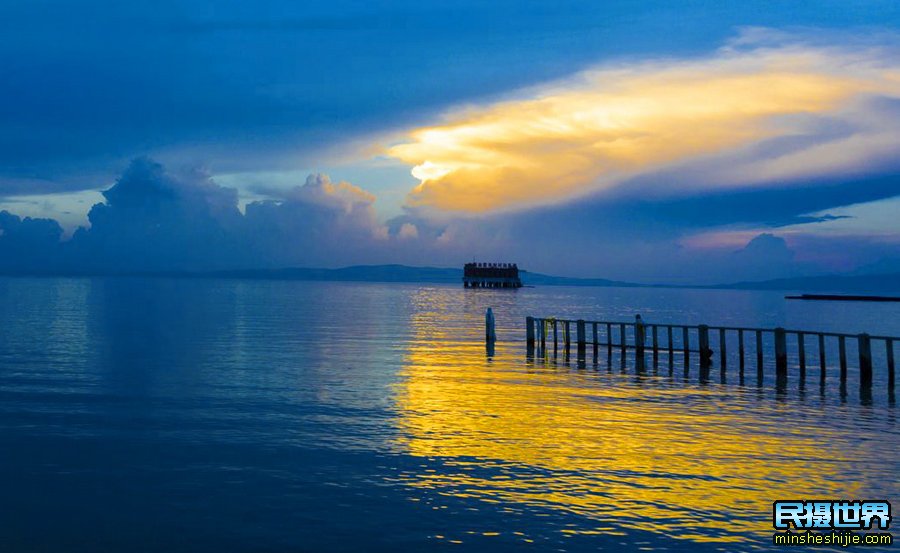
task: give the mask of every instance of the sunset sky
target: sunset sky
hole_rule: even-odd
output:
[[[214,2],[164,0],[145,4],[105,1],[10,0],[0,6],[0,270],[188,270],[396,263],[453,267],[471,259],[509,261],[538,272],[648,282],[711,283],[831,273],[900,272],[900,4],[892,0],[792,2],[757,1],[559,2]]]

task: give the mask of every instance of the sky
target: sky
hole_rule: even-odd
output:
[[[468,261],[515,261],[523,268],[544,273],[634,281],[703,284],[822,274],[900,272],[900,4],[892,0],[846,1],[443,2],[198,1],[0,0],[0,272],[106,272],[339,266],[390,263],[454,267]]]

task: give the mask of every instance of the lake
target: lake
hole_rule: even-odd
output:
[[[796,328],[900,336],[900,304],[784,301],[784,292],[624,288],[548,287],[507,290],[464,290],[461,286],[283,281],[127,278],[0,278],[0,552],[184,552],[393,551],[748,551],[772,549],[772,502],[778,499],[900,499],[897,411],[884,386],[884,352],[876,351],[873,401],[859,401],[852,358],[848,393],[840,394],[832,363],[824,389],[818,385],[817,362],[802,386],[793,364],[785,390],[772,385],[772,366],[760,384],[753,368],[742,383],[736,369],[702,384],[676,360],[674,370],[623,371],[601,354],[597,365],[526,357],[524,320],[527,315],[631,321],[638,312],[646,322]],[[491,356],[484,345],[484,313],[488,306],[495,312],[499,342]]]

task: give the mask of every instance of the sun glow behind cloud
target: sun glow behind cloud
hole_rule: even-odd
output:
[[[745,37],[706,59],[640,63],[623,68],[597,68],[567,80],[529,89],[513,99],[450,113],[443,124],[409,131],[407,139],[389,149],[389,155],[414,166],[412,174],[421,181],[408,197],[408,204],[452,211],[476,212],[564,201],[586,193],[613,189],[635,176],[683,164],[725,156],[762,141],[780,137],[812,137],[815,144],[798,152],[776,152],[705,182],[690,184],[712,186],[743,185],[852,168],[875,156],[888,154],[899,143],[895,126],[872,112],[872,98],[900,99],[900,65],[880,47],[828,47],[799,44],[749,44]],[[843,136],[814,140],[823,127],[846,120],[859,127]]]

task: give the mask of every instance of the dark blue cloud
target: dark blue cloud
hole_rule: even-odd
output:
[[[475,257],[513,259],[528,269],[542,272],[653,282],[711,283],[822,273],[835,264],[845,271],[871,264],[872,271],[900,262],[891,244],[861,238],[795,237],[790,244],[773,229],[748,240],[747,246],[711,251],[683,247],[681,240],[699,231],[720,229],[722,225],[708,222],[701,214],[702,204],[659,204],[649,200],[595,198],[591,200],[492,217],[437,220],[421,217],[413,210],[381,226],[373,210],[374,197],[358,187],[315,174],[277,199],[249,203],[243,213],[238,208],[235,190],[220,186],[202,172],[172,173],[151,159],[136,159],[89,212],[90,227],[79,229],[69,241],[60,241],[62,230],[54,220],[23,218],[0,211],[0,272],[119,273],[153,271],[192,271],[388,263],[453,266]],[[838,218],[805,216],[801,211],[813,201],[807,197],[781,202],[777,212],[758,209],[772,200],[772,190],[739,191],[736,198],[723,196],[733,213],[717,222],[751,221],[757,229],[775,214],[778,221],[811,222]],[[822,206],[843,205],[842,197],[825,186],[804,189]],[[850,184],[875,198],[894,189],[876,181]]]
[[[57,268],[60,263],[62,229],[56,221],[48,219],[21,218],[6,211],[0,211],[0,270],[10,270],[20,272],[41,272]]]
[[[0,196],[13,192],[2,182],[30,178],[36,193],[52,189],[93,187],[126,159],[149,151],[173,159],[190,150],[193,161],[226,170],[303,164],[303,154],[352,134],[406,124],[453,104],[489,97],[524,85],[561,76],[606,59],[649,55],[684,56],[710,50],[743,25],[843,27],[850,25],[895,25],[900,19],[900,6],[890,1],[871,1],[848,10],[843,2],[829,1],[786,5],[779,2],[621,2],[418,2],[354,2],[270,0],[250,3],[163,0],[147,4],[93,0],[75,3],[59,0],[9,1],[0,5],[0,65],[5,69],[0,94]]]
[[[334,183],[322,175],[313,175],[283,195],[283,199],[249,203],[244,214],[238,208],[235,190],[217,185],[204,173],[171,174],[160,164],[144,157],[134,160],[113,186],[102,193],[106,200],[93,206],[89,214],[90,227],[79,228],[70,240],[61,242],[62,230],[56,220],[20,218],[5,211],[0,212],[0,270],[9,272],[121,273],[155,271],[198,271],[295,266],[331,266],[356,262],[374,262],[387,251],[388,230],[377,223],[372,206],[375,197],[348,183]]]
[[[778,186],[745,187],[734,190],[717,191],[672,198],[641,198],[632,196],[611,201],[598,201],[595,207],[615,217],[624,217],[633,222],[635,227],[644,229],[648,232],[671,232],[674,228],[686,233],[692,230],[744,223],[776,227],[815,221],[806,214],[848,205],[885,199],[900,195],[900,173],[872,177],[794,181]],[[591,205],[585,205],[579,210],[591,210]]]
[[[232,234],[243,217],[237,208],[236,191],[215,185],[206,175],[190,175],[179,178],[167,174],[161,165],[146,158],[134,161],[114,185],[103,193],[107,202],[95,204],[89,213],[90,228],[79,229],[67,245],[68,262],[79,271],[193,270],[228,265],[242,256]]]
[[[492,98],[522,86],[562,76],[605,60],[707,54],[742,26],[842,28],[868,25],[891,28],[900,23],[900,3],[876,0],[848,8],[843,0],[802,3],[726,1],[590,2],[346,2],[266,0],[252,3],[161,0],[147,5],[116,1],[12,0],[0,6],[0,197],[93,188],[113,180],[113,171],[133,157],[149,152],[164,159],[209,167],[214,172],[308,166],[315,151],[365,132],[429,121],[446,106]],[[435,221],[412,212],[381,227],[372,213],[371,199],[351,189],[336,193],[317,177],[268,202],[253,203],[241,214],[235,191],[218,186],[206,173],[171,174],[146,158],[131,165],[90,212],[90,225],[64,243],[56,221],[0,215],[0,266],[5,270],[121,271],[327,265],[389,261],[453,265],[477,255],[514,258],[538,270],[627,279],[657,280],[702,278],[721,280],[735,263],[732,251],[720,259],[701,260],[678,245],[679,238],[709,229],[740,226],[772,228],[824,220],[811,214],[845,205],[893,197],[900,193],[900,170],[891,160],[870,165],[865,173],[722,190],[710,187],[674,194],[665,191],[690,189],[698,172],[679,170],[644,176],[620,188],[626,192],[494,217]],[[791,136],[762,143],[740,153],[746,158],[765,158],[803,150],[821,141],[853,135],[852,125],[822,118],[810,136]],[[771,247],[744,253],[745,267],[768,264],[773,277],[811,269],[786,259],[777,243],[762,238]],[[869,258],[894,259],[881,245],[865,245]],[[880,112],[896,113],[896,105],[883,105]]]
[[[790,181],[780,186],[750,186],[676,194],[660,195],[659,183],[673,177],[675,173],[642,179],[619,187],[628,192],[614,195],[600,193],[572,202],[487,217],[473,217],[438,223],[412,210],[388,223],[393,232],[404,223],[416,224],[421,237],[428,237],[444,248],[433,248],[434,255],[446,255],[455,261],[476,258],[512,258],[537,271],[650,282],[714,283],[844,271],[870,264],[873,271],[900,263],[896,242],[857,236],[816,236],[814,224],[848,218],[834,215],[810,215],[837,207],[900,197],[900,171],[884,175]],[[685,247],[682,242],[700,233],[766,228],[742,250],[719,248],[715,251]],[[777,230],[788,225],[811,225],[808,235],[794,236],[789,247]]]

